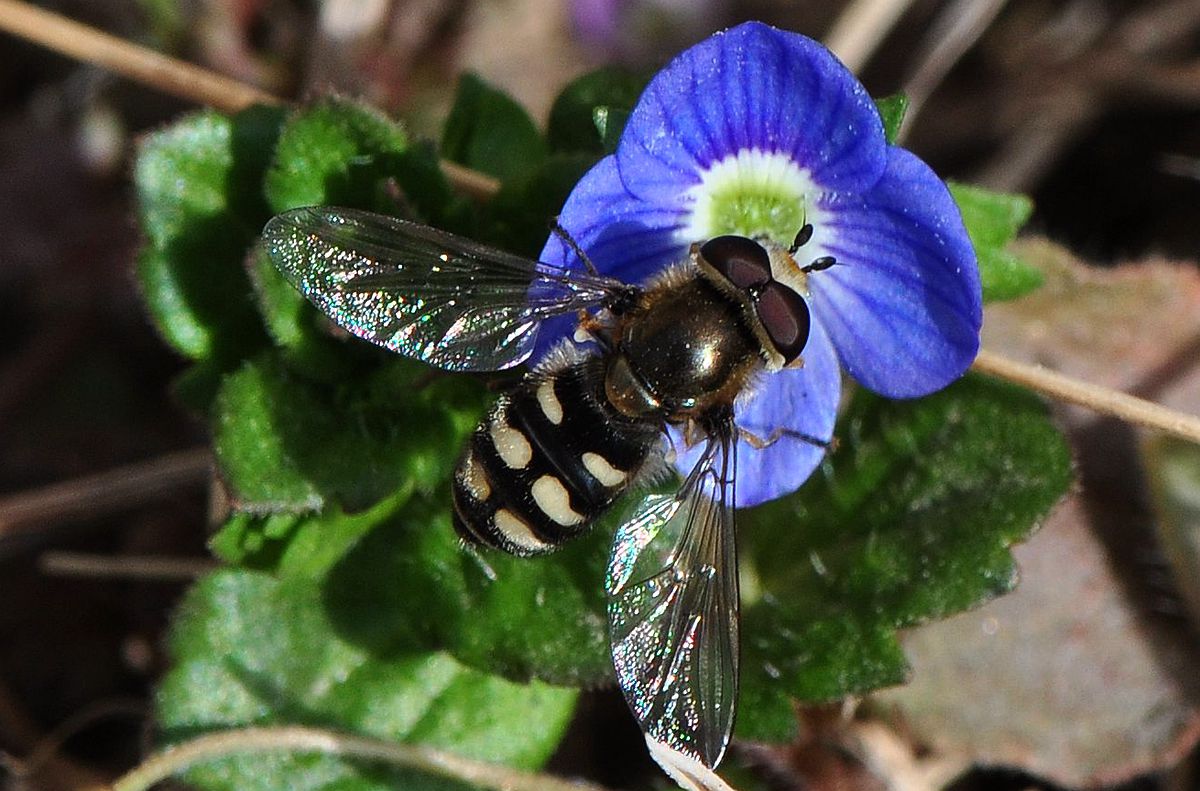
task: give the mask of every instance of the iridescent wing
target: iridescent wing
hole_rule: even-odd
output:
[[[676,495],[648,495],[631,519],[618,529],[608,570],[607,587],[612,652],[618,681],[652,748],[657,744],[714,768],[721,759],[732,732],[738,681],[738,592],[733,510],[736,444],[730,428],[711,437],[701,457]]]
[[[500,370],[519,364],[531,354],[540,322],[549,317],[608,304],[630,293],[631,288],[617,280],[561,268],[515,256],[427,226],[362,211],[329,207],[309,207],[290,210],[271,219],[263,230],[263,240],[268,256],[289,281],[335,322],[357,336],[397,352],[449,370],[464,371]]]

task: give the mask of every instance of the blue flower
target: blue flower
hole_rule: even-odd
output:
[[[827,49],[807,37],[748,22],[711,37],[681,54],[652,79],[630,116],[617,149],[588,172],[569,196],[559,219],[602,272],[636,284],[685,256],[691,243],[727,233],[769,237],[787,247],[805,222],[813,226],[812,237],[795,256],[802,263],[831,255],[838,264],[807,277],[813,325],[802,368],[767,374],[734,405],[737,424],[764,439],[780,428],[823,439],[831,438],[841,386],[839,364],[865,387],[890,398],[915,397],[938,390],[960,376],[977,355],[982,312],[979,277],[975,257],[958,210],[944,183],[913,153],[887,143],[879,113],[863,86]],[[762,450],[739,447],[738,506],[751,506],[795,491],[823,456],[823,448],[788,434]],[[553,236],[542,252],[543,261],[575,267],[584,265]],[[572,331],[570,320],[544,327],[539,343],[544,351]],[[679,441],[681,470],[690,467],[698,448],[685,453]]]

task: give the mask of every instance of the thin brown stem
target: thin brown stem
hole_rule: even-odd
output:
[[[0,543],[20,532],[49,527],[66,520],[122,509],[174,493],[182,487],[202,485],[208,481],[212,462],[211,453],[206,447],[169,454],[161,457],[73,480],[50,485],[40,489],[0,498]]]
[[[39,726],[16,700],[4,681],[0,678],[0,736],[5,748],[0,754],[0,773],[7,773],[10,783],[5,787],[37,789],[46,788],[67,788],[82,791],[103,791],[106,787],[101,775],[53,750],[43,752],[42,748],[55,736],[44,734]],[[19,755],[32,750],[32,755],[23,758]]]
[[[43,737],[23,762],[22,774],[35,781],[28,784],[28,788],[57,787],[67,787],[84,791],[99,791],[105,787],[100,775],[77,766],[65,757],[63,748],[68,740],[99,722],[115,718],[142,720],[147,716],[147,702],[136,698],[109,698],[92,703],[72,714]],[[46,774],[60,775],[66,772],[77,776],[70,786],[49,785],[35,782]]]
[[[165,750],[151,757],[113,784],[113,791],[144,791],[154,784],[201,762],[247,753],[284,752],[321,753],[415,769],[487,788],[508,791],[609,791],[603,787],[580,780],[567,780],[547,775],[524,772],[504,766],[477,761],[427,747],[366,738],[311,727],[247,728],[209,734]]]
[[[853,0],[841,14],[825,37],[825,43],[850,70],[857,73],[864,67],[879,45],[911,4],[913,0]]]
[[[923,43],[919,64],[905,83],[902,90],[909,100],[899,136],[902,141],[928,99],[959,60],[985,32],[1009,0],[958,0],[942,12],[930,29]]]
[[[500,182],[496,179],[484,174],[448,160],[440,160],[440,167],[447,180],[460,192],[480,201],[486,201],[495,195],[500,189]]]
[[[281,104],[280,99],[249,85],[163,55],[56,14],[17,0],[0,0],[0,29],[78,60],[96,65],[172,95],[212,107],[228,113],[234,113],[256,104]]]
[[[1116,417],[1139,426],[1163,431],[1200,444],[1200,417],[1178,412],[1149,401],[1117,391],[1093,385],[1050,370],[1042,366],[1019,362],[981,349],[973,366],[974,370],[1020,384],[1050,397],[1078,405],[1099,413]]]
[[[39,566],[42,572],[49,575],[97,579],[132,580],[154,582],[190,582],[217,568],[218,564],[208,559],[147,556],[110,555],[57,551],[48,551],[39,558]]]

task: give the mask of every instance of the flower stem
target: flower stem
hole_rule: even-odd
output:
[[[259,90],[127,42],[17,0],[0,0],[0,28],[66,55],[101,66],[178,97],[190,99],[225,112],[236,112],[257,103],[282,104],[283,100]],[[982,350],[974,366],[976,370],[1029,387],[1048,396],[1162,431],[1200,443],[1200,419],[1123,393],[1080,381],[1038,366],[1029,365]],[[827,38],[829,45],[845,59],[865,61],[882,37],[909,4],[910,0],[856,0]],[[443,173],[455,188],[480,200],[490,198],[500,187],[495,179],[453,163],[442,162]],[[841,40],[847,37],[855,38],[854,42]]]
[[[1075,404],[1105,415],[1110,415],[1143,427],[1160,430],[1200,444],[1200,417],[1179,412],[1149,401],[1118,391],[1084,382],[1040,366],[1021,362],[981,349],[973,366],[975,370],[1022,385],[1055,399]]]
[[[567,780],[547,775],[524,772],[504,766],[477,761],[427,747],[366,738],[300,726],[255,727],[211,733],[169,748],[151,757],[115,782],[111,791],[141,791],[200,762],[228,757],[238,754],[280,751],[322,753],[418,770],[488,788],[506,791],[608,791],[604,787],[579,780]]]

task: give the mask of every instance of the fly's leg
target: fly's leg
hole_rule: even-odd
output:
[[[582,262],[590,274],[599,277],[600,273],[590,258],[582,249],[576,241],[564,227],[559,222],[557,216],[551,220],[551,229],[555,235],[559,237]]]
[[[737,430],[740,437],[755,449],[760,450],[769,447],[785,437],[792,438],[823,449],[827,451],[836,451],[838,443],[836,438],[832,438],[828,441],[783,427],[774,429],[765,439],[747,429],[739,426]]]
[[[613,334],[613,326],[611,321],[606,321],[602,315],[596,315],[582,309],[577,312],[577,324],[572,339],[577,343],[595,342],[604,353],[611,353],[615,348],[616,344]]]

